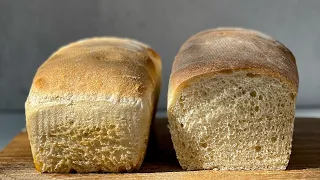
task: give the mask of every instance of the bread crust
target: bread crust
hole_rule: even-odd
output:
[[[81,172],[94,172],[98,171],[117,172],[133,171],[139,169],[143,161],[147,146],[150,124],[152,120],[152,115],[156,108],[161,82],[161,61],[159,55],[148,46],[135,40],[112,37],[102,37],[81,40],[62,47],[44,62],[38,70],[34,78],[28,98],[25,104],[27,128],[36,169],[42,172],[68,172],[74,170]],[[51,135],[71,138],[84,137],[76,140],[80,145],[85,146],[89,141],[93,144],[94,140],[86,139],[86,133],[95,131],[102,136],[104,142],[114,143],[113,138],[118,138],[125,133],[137,144],[135,148],[138,154],[131,162],[118,162],[123,163],[129,163],[130,167],[119,166],[106,164],[95,166],[94,159],[86,160],[89,165],[76,167],[61,160],[61,164],[53,170],[51,166],[59,165],[46,160],[43,148],[55,148],[59,152],[58,140],[50,144],[53,140]],[[69,154],[77,148],[71,146],[63,153]],[[38,139],[47,138],[48,145]],[[97,148],[100,154],[107,150]],[[116,128],[116,124],[125,124]],[[132,129],[131,125],[140,127]],[[64,132],[66,127],[71,131]],[[76,136],[70,132],[78,132]],[[121,138],[116,140],[127,142]],[[126,122],[120,122],[123,118]],[[66,155],[65,159],[70,158]]]
[[[73,95],[88,94],[116,95],[119,97],[141,97],[149,89],[160,88],[160,82],[161,64],[159,55],[148,46],[139,42],[133,40],[113,37],[104,37],[100,38],[93,38],[81,40],[70,44],[61,48],[51,56],[48,60],[44,62],[38,70],[33,80],[29,96],[48,96],[58,97],[72,92]]]
[[[292,53],[284,45],[268,36],[256,31],[237,28],[220,28],[216,29],[212,29],[201,32],[191,37],[183,44],[174,60],[169,83],[168,104],[168,109],[176,96],[182,89],[195,79],[199,77],[208,75],[212,76],[223,73],[232,73],[233,71],[246,70],[246,71],[277,78],[285,82],[292,88],[293,92],[297,93],[298,90],[299,78],[295,59]]]

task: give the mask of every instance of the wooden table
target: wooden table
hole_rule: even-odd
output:
[[[294,136],[292,153],[289,165],[286,171],[213,171],[209,170],[197,171],[183,171],[180,167],[174,153],[169,133],[167,129],[167,119],[156,120],[152,129],[153,132],[151,138],[148,151],[147,156],[141,168],[138,172],[134,173],[110,174],[112,173],[100,174],[46,174],[41,174],[35,170],[28,140],[27,134],[23,132],[16,136],[7,146],[4,150],[0,152],[0,179],[56,179],[145,179],[232,179],[316,179],[320,179],[320,119],[302,118],[296,118],[295,123]]]

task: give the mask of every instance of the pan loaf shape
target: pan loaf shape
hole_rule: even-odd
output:
[[[193,36],[182,45],[174,61],[170,78],[168,97],[168,108],[169,128],[178,160],[183,169],[192,170],[205,169],[228,170],[282,170],[287,168],[291,151],[296,99],[299,80],[295,58],[291,52],[282,44],[268,36],[256,31],[237,28],[219,28],[201,32]]]
[[[134,40],[112,37],[102,37],[82,40],[61,48],[42,64],[35,75],[29,95],[25,104],[27,128],[36,169],[41,172],[57,172],[61,173],[74,172],[125,172],[139,169],[143,161],[147,146],[151,121],[157,104],[161,79],[161,61],[156,52],[146,45]]]

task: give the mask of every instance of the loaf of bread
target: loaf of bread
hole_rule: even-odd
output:
[[[35,165],[37,170],[41,172],[58,172],[62,173],[73,172],[125,172],[139,169],[143,161],[147,146],[151,121],[158,97],[161,79],[161,64],[160,57],[149,47],[135,40],[109,37],[101,37],[82,40],[61,48],[50,57],[38,70],[34,78],[30,92],[25,104],[27,129]]]
[[[205,169],[228,170],[281,170],[286,169],[290,157],[295,111],[295,104],[299,79],[295,59],[292,53],[282,44],[268,36],[255,31],[237,28],[220,28],[209,30],[196,34],[185,42],[180,49],[173,64],[169,85],[168,106],[169,129],[178,160],[183,169],[192,170]]]

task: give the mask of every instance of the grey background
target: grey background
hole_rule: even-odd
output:
[[[149,44],[161,55],[163,62],[163,83],[159,105],[159,109],[165,110],[167,87],[173,59],[179,48],[188,37],[204,29],[222,26],[237,26],[259,30],[274,37],[286,45],[296,57],[300,76],[300,90],[297,103],[298,107],[320,106],[320,83],[318,70],[320,66],[320,1],[316,0],[270,0],[266,1],[250,0],[233,1],[229,0],[204,0],[200,1],[190,0],[165,0],[157,1],[145,0],[123,1],[94,0],[88,1],[79,0],[69,1],[56,1],[30,0],[26,1],[6,0],[0,0],[0,110],[24,110],[24,105],[35,71],[44,60],[60,46],[82,38],[96,36],[116,36],[133,38]]]

